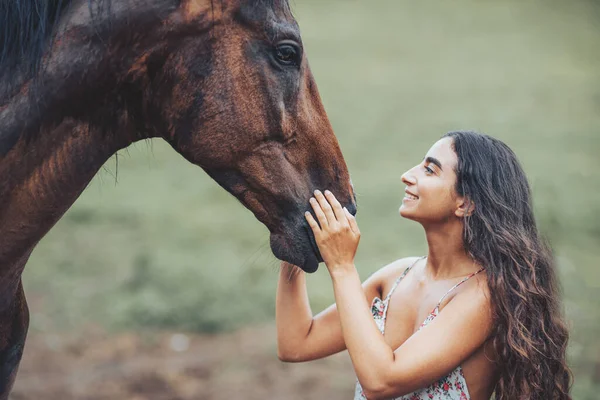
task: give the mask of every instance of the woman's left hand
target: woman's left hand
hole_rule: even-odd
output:
[[[355,219],[346,208],[342,206],[331,192],[326,190],[324,196],[320,191],[316,190],[310,202],[317,219],[316,221],[310,212],[306,212],[305,217],[314,234],[321,255],[330,273],[335,270],[353,265],[356,252],[360,238],[360,232]]]

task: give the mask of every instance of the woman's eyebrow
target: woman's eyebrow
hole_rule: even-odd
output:
[[[434,164],[435,165],[442,171],[443,171],[443,169],[440,161],[437,159],[433,157],[426,157],[425,160],[425,162]]]

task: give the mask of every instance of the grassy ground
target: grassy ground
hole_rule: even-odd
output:
[[[425,245],[420,227],[397,216],[402,194],[401,173],[419,161],[433,142],[449,129],[476,129],[503,139],[520,156],[533,188],[536,212],[542,232],[550,238],[557,254],[565,295],[565,305],[572,328],[570,355],[576,378],[575,399],[592,399],[600,389],[600,324],[600,249],[600,163],[597,156],[600,149],[600,6],[588,1],[488,1],[418,2],[391,0],[374,2],[299,0],[294,6],[303,34],[306,50],[324,102],[346,158],[358,196],[358,219],[363,236],[356,262],[363,277],[396,258],[425,253]],[[266,229],[198,169],[190,165],[159,140],[137,144],[120,154],[118,172],[113,157],[74,206],[35,250],[25,273],[25,285],[31,305],[33,334],[77,328],[94,321],[110,330],[160,329],[217,332],[272,319],[278,263],[269,252]],[[321,270],[308,280],[314,311],[333,301],[328,274]]]

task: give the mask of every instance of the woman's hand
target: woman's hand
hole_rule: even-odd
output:
[[[316,221],[310,212],[305,212],[305,217],[314,234],[321,255],[330,273],[345,267],[353,266],[354,259],[360,238],[360,233],[355,219],[346,208],[342,206],[331,192],[326,190],[324,196],[320,191],[316,190],[310,202],[317,219]]]

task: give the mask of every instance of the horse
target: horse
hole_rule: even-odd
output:
[[[0,283],[0,399],[7,399],[15,380],[24,347],[30,317],[21,279],[22,271],[34,247],[72,205],[104,163],[118,151],[137,141],[161,137],[188,161],[202,168],[211,178],[240,201],[269,231],[273,255],[313,273],[322,259],[303,216],[310,208],[308,200],[315,189],[329,188],[351,213],[356,214],[356,199],[346,164],[323,106],[305,54],[298,27],[287,0],[2,0],[0,7]]]

